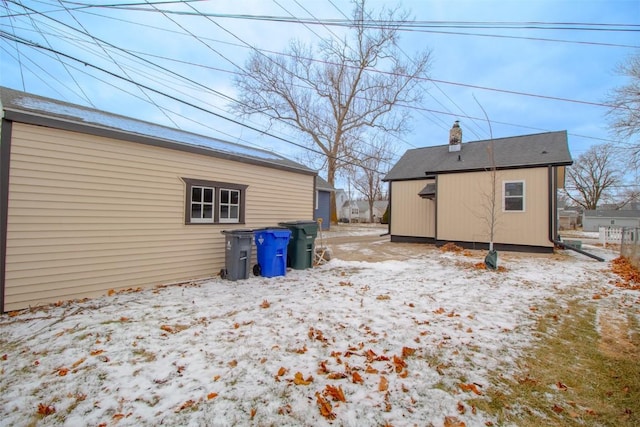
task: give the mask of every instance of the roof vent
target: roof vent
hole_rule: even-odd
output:
[[[461,150],[462,136],[462,131],[459,125],[459,121],[457,119],[450,130],[449,143],[449,152],[456,152]]]

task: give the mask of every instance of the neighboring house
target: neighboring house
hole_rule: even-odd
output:
[[[342,189],[336,189],[335,197],[336,205],[336,209],[337,217],[339,222],[343,222],[349,218],[350,214],[348,200],[349,202],[349,198],[346,192]]]
[[[316,172],[271,152],[227,142],[0,87],[0,99],[2,114],[0,152],[0,310],[7,311],[63,300],[103,295],[110,291],[187,281],[215,276],[225,265],[225,238],[221,230],[273,226],[282,221],[312,219],[314,210],[314,184]]]
[[[598,232],[600,227],[640,227],[640,210],[585,210],[583,214],[583,231]]]
[[[580,216],[577,210],[571,209],[559,208],[558,212],[559,230],[575,230],[578,225]]]
[[[331,193],[336,191],[329,183],[319,176],[316,176],[316,203],[314,213],[314,220],[322,219],[322,230],[329,230],[331,221]]]
[[[450,133],[449,144],[408,150],[384,178],[388,183],[391,205],[389,231],[393,242],[423,242],[439,244],[453,242],[465,247],[486,248],[490,240],[489,227],[492,186],[495,190],[495,214],[494,247],[499,250],[521,250],[551,252],[557,239],[557,189],[564,187],[565,167],[572,164],[565,131],[553,132],[473,142],[462,143],[461,131],[456,121]],[[495,166],[495,187],[492,171]],[[493,161],[490,154],[492,150],[495,154]]]
[[[369,209],[369,205],[367,201],[359,200],[350,200],[346,192],[340,188],[336,190],[336,209],[339,222],[358,222],[363,223],[370,222]],[[381,201],[374,201],[373,213],[374,215],[374,222],[380,223],[382,218],[387,208],[389,202],[385,200]]]
[[[351,208],[352,206],[352,221],[355,222],[366,223],[371,222],[371,219],[369,206],[369,202],[365,200],[359,200],[352,202]],[[383,215],[388,205],[388,201],[374,201],[373,208],[373,222],[380,223]]]
[[[389,202],[388,200],[375,200],[373,206],[374,222],[379,223],[381,222],[384,214],[387,209]]]

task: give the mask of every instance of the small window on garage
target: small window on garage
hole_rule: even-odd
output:
[[[245,223],[244,217],[247,185],[232,183],[202,180],[182,177],[186,185],[185,218],[185,224],[206,224],[229,223]]]
[[[213,211],[214,201],[214,196],[215,188],[202,186],[191,186],[190,217],[190,221],[200,223],[213,223],[214,221]]]
[[[524,193],[525,185],[524,181],[507,181],[503,183],[503,192],[504,196],[503,203],[503,207],[504,211],[519,212],[523,212],[525,209],[525,202]]]
[[[220,202],[219,206],[220,212],[220,222],[229,223],[239,222],[240,202],[240,191],[232,189],[220,189]]]

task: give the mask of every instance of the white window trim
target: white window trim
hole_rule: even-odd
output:
[[[218,211],[219,219],[219,223],[239,223],[240,219],[240,204],[241,194],[240,190],[235,189],[223,188],[219,188],[220,193],[223,191],[234,192],[238,193],[238,198],[239,202],[237,204],[229,203],[221,203],[222,198],[219,194],[220,199],[219,204],[219,213]],[[238,217],[234,218],[222,218],[222,207],[226,205],[229,209],[229,213],[231,211],[230,207],[237,207]]]
[[[190,188],[199,188],[203,190],[202,192],[203,194],[202,196],[204,200],[204,189],[212,189],[212,202],[211,200],[212,218],[197,218],[191,217],[190,220],[191,223],[214,223],[214,212],[216,196],[216,189],[213,187],[204,186],[200,185],[194,185]],[[191,190],[190,199],[190,206],[192,207],[194,202],[193,199],[193,190]],[[203,201],[201,202],[196,202],[203,208],[206,204],[210,204]],[[201,212],[205,211],[202,208]]]
[[[524,180],[511,180],[507,181],[502,181],[502,211],[505,213],[521,213],[526,212],[526,184]],[[522,196],[509,196],[513,198],[518,197],[522,198],[522,210],[506,210],[506,184],[510,184],[512,183],[522,183]]]
[[[184,225],[211,225],[229,223],[244,224],[246,220],[246,213],[247,193],[248,185],[200,179],[194,178],[183,177],[180,179],[185,183],[186,191],[184,197],[185,208],[184,212]],[[193,195],[192,190],[194,187],[207,188],[213,188],[213,194],[212,200],[213,208],[213,219],[195,218],[191,218],[192,206],[192,199]],[[231,206],[237,206],[238,210],[238,218],[226,218],[220,221],[220,190],[239,191],[239,197],[238,204],[231,204]]]

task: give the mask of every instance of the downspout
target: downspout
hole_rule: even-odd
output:
[[[10,157],[11,151],[12,122],[2,118],[0,126],[0,313],[5,313],[5,294],[6,258],[7,236],[8,213]]]
[[[554,210],[557,205],[557,200],[556,181],[553,166],[549,165],[548,168],[548,202],[549,208],[548,217],[548,237],[549,241],[555,244],[557,240],[557,234],[554,230],[555,223],[554,218]]]
[[[436,185],[434,201],[435,206],[434,207],[434,240],[435,244],[437,244],[438,238],[438,200],[439,188],[438,183],[439,177],[437,174],[435,177],[435,185]]]
[[[388,192],[388,199],[389,197],[388,206],[388,210],[389,214],[387,220],[388,221],[387,226],[387,232],[383,234],[380,235],[380,237],[384,236],[391,235],[391,222],[392,212],[391,208],[392,204],[392,181],[389,181],[388,186],[389,187]],[[384,213],[383,216],[384,218]]]

